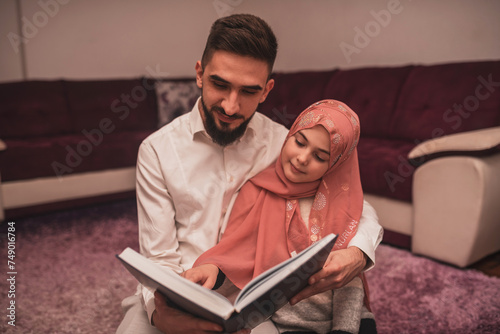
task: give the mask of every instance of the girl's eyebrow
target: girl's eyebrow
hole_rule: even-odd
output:
[[[309,142],[306,136],[300,131],[298,131],[297,134],[299,134],[308,144]],[[330,152],[327,150],[323,150],[325,149],[318,148],[318,150],[328,155],[330,155]]]

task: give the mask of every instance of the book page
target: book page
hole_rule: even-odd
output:
[[[315,272],[321,268],[327,256],[331,250],[336,239],[335,235],[330,234],[301,252],[296,256],[285,261],[266,271],[255,278],[244,287],[238,296],[235,302],[235,307],[238,312],[247,305],[257,299],[271,288],[277,285],[293,273],[296,281],[305,281]],[[313,257],[320,253],[317,259]],[[294,282],[289,281],[292,286],[297,284],[291,284]],[[300,267],[307,263],[303,268]]]

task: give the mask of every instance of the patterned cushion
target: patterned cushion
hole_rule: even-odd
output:
[[[197,86],[195,80],[175,80],[177,81],[159,82],[156,83],[156,90],[158,110],[158,127],[161,127],[181,115],[191,111],[201,93],[199,88]]]

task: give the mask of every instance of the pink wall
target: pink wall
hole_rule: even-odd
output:
[[[186,1],[164,0],[107,0],[20,0],[21,14],[16,12],[15,0],[2,0],[0,7],[0,30],[3,37],[0,43],[0,81],[23,79],[22,63],[25,65],[26,78],[113,78],[155,74],[174,77],[194,75],[194,64],[200,57],[210,24],[221,15],[240,12],[252,13],[263,17],[275,30],[280,44],[279,53],[275,69],[281,71],[406,64],[411,63],[437,63],[467,60],[500,59],[500,44],[497,39],[500,34],[500,1],[488,0],[477,2],[466,0],[419,0],[372,0],[368,1],[332,0],[192,0]]]

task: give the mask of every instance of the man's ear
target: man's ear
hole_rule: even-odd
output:
[[[204,71],[202,66],[201,61],[197,61],[195,66],[196,76],[196,81],[197,85],[201,90],[202,86],[202,78]]]
[[[269,79],[266,84],[265,88],[264,89],[263,95],[262,95],[259,103],[260,103],[264,102],[268,95],[271,90],[273,89],[274,85],[274,79]]]

